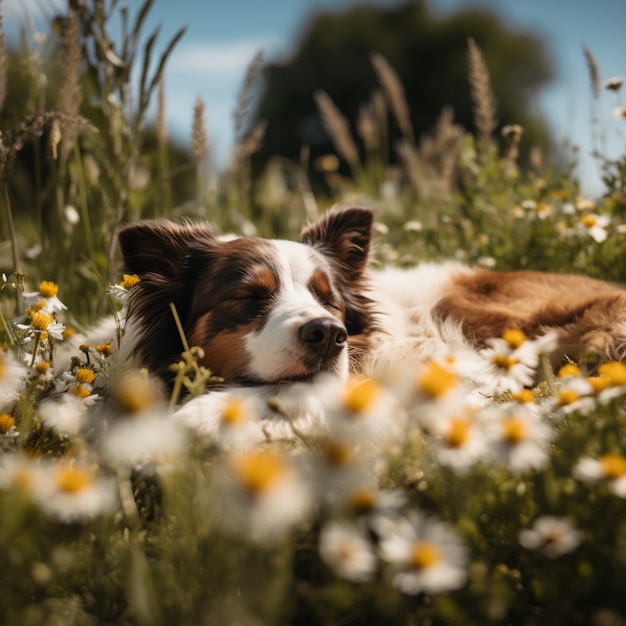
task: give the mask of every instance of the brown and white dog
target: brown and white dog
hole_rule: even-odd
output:
[[[182,346],[169,304],[175,305],[189,344],[204,349],[203,365],[229,385],[288,395],[328,376],[345,379],[351,371],[375,376],[402,362],[414,362],[441,355],[456,345],[479,348],[508,329],[519,329],[532,339],[553,330],[556,337],[555,362],[567,355],[576,361],[583,353],[596,353],[598,360],[621,360],[626,354],[626,290],[620,286],[580,276],[529,271],[503,272],[472,268],[459,263],[424,264],[410,270],[368,267],[373,218],[373,210],[357,207],[331,210],[315,223],[303,229],[300,242],[244,237],[225,241],[214,235],[206,225],[178,224],[163,220],[140,222],[126,227],[118,234],[126,272],[140,276],[141,280],[131,291],[127,322],[138,362],[171,384],[170,364],[179,360]]]

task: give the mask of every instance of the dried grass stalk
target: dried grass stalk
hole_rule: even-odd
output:
[[[599,98],[601,91],[601,83],[599,67],[593,54],[587,47],[582,47],[587,64],[590,77],[592,91],[594,98]]]
[[[480,49],[473,39],[469,37],[468,45],[469,79],[472,100],[474,107],[474,122],[477,130],[479,141],[486,147],[493,145],[493,133],[497,125],[497,108],[495,98],[492,91],[489,72]]]
[[[237,99],[237,104],[233,114],[234,120],[234,133],[237,141],[241,140],[245,132],[246,122],[249,117],[251,104],[254,99],[256,85],[263,68],[264,62],[264,55],[263,51],[258,51],[254,57],[248,67],[240,90]]]
[[[397,120],[404,138],[412,143],[415,143],[414,134],[410,118],[409,109],[405,94],[404,89],[397,73],[384,56],[378,53],[371,54],[371,60],[379,81],[383,88],[392,111]]]
[[[195,100],[192,131],[192,153],[198,163],[204,160],[208,157],[208,136],[205,121],[205,103],[203,99],[199,97]]]
[[[167,131],[166,114],[165,82],[162,77],[159,83],[157,102],[156,123],[156,133],[158,141],[163,145],[167,143],[168,135]]]
[[[75,11],[71,10],[65,21],[63,31],[63,52],[62,56],[63,70],[63,83],[60,98],[60,110],[71,117],[78,115],[83,97],[80,83],[82,55],[80,39],[80,28],[79,19]],[[76,130],[70,126],[61,128],[62,136],[62,153],[65,159],[72,148]]]
[[[322,120],[332,140],[339,155],[347,161],[353,171],[359,170],[360,162],[357,148],[350,131],[348,122],[345,117],[341,114],[328,94],[322,90],[318,90],[313,94]]]

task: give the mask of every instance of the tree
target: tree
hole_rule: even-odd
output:
[[[371,61],[372,54],[379,53],[388,61],[400,78],[410,111],[411,121],[417,137],[430,130],[446,104],[453,108],[456,122],[471,131],[476,130],[468,80],[468,39],[472,38],[481,50],[490,74],[500,124],[518,124],[524,127],[525,146],[539,145],[545,149],[550,142],[546,124],[533,112],[533,101],[538,91],[552,76],[551,64],[543,41],[533,34],[510,29],[494,14],[478,9],[463,10],[443,19],[436,17],[424,0],[415,0],[391,7],[363,5],[353,7],[342,13],[320,13],[313,19],[288,60],[266,66],[264,87],[256,112],[256,118],[268,122],[264,142],[254,159],[255,171],[261,170],[271,157],[279,155],[296,160],[303,147],[310,149],[311,163],[318,156],[333,151],[331,141],[318,112],[313,94],[318,90],[326,92],[354,128],[359,109],[380,86]],[[390,119],[390,159],[394,160],[393,145],[400,132]]]

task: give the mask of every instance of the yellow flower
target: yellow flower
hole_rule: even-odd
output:
[[[235,475],[244,489],[252,496],[258,496],[271,488],[278,481],[284,476],[287,471],[287,465],[282,457],[274,453],[259,450],[251,452],[247,454],[234,456],[231,460],[231,465],[235,471]]]
[[[519,444],[527,439],[527,428],[525,423],[521,420],[514,417],[510,417],[502,419],[503,439],[507,444],[513,446]]]
[[[134,274],[123,274],[123,279],[120,284],[121,287],[127,290],[131,289],[134,286],[141,280],[138,275]]]
[[[93,477],[92,473],[82,468],[68,466],[57,468],[55,477],[58,490],[66,493],[75,494],[81,492],[91,485],[93,481]]]
[[[378,396],[379,390],[379,386],[374,380],[366,378],[358,381],[349,385],[343,398],[343,406],[350,412],[356,414],[365,411],[372,406]]]
[[[416,383],[418,390],[430,397],[434,399],[441,397],[451,389],[455,388],[458,382],[455,374],[451,371],[435,361],[431,361],[420,374]]]
[[[43,376],[45,376],[49,370],[51,366],[49,362],[44,361],[40,361],[35,365],[35,369],[37,373]]]
[[[104,356],[110,356],[112,352],[112,343],[110,340],[109,342],[102,344],[98,344],[96,348],[97,352],[103,355]]]
[[[96,375],[92,369],[86,367],[78,368],[75,374],[75,377],[78,382],[84,384],[91,384],[96,379]]]
[[[599,376],[606,381],[608,385],[613,387],[617,386],[626,385],[626,365],[619,362],[608,362],[599,366],[598,371]]]
[[[461,418],[454,418],[450,420],[449,427],[444,436],[444,440],[446,445],[451,448],[462,448],[468,441],[471,425],[470,420]]]
[[[8,413],[0,413],[0,434],[3,435],[7,434],[15,424],[15,418]]]
[[[45,298],[52,298],[57,296],[59,288],[57,284],[51,281],[42,281],[39,286],[39,293]]]
[[[417,570],[423,570],[432,567],[441,561],[441,555],[437,546],[430,542],[421,541],[414,544],[411,549],[410,554],[410,568]]]
[[[599,459],[604,477],[609,480],[615,480],[620,478],[626,474],[626,459],[624,456],[617,454],[605,454]]]
[[[578,376],[582,373],[579,367],[572,363],[567,363],[560,368],[557,374],[557,378],[562,378],[572,376]]]
[[[71,387],[69,390],[71,394],[81,399],[84,399],[91,395],[91,390],[81,384],[79,384]]]
[[[518,348],[526,341],[527,337],[524,332],[518,329],[507,329],[503,334],[503,338],[511,348],[515,349]]]
[[[224,423],[230,426],[240,423],[246,419],[246,412],[242,404],[236,400],[233,400],[228,402],[222,411],[221,418],[222,423]]]
[[[34,329],[40,331],[44,331],[52,324],[53,320],[53,316],[50,314],[40,310],[32,313],[31,318],[31,324]]]

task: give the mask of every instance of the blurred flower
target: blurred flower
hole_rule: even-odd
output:
[[[181,458],[184,453],[186,440],[185,432],[181,424],[171,419],[166,411],[146,413],[137,416],[121,418],[112,424],[102,443],[102,449],[104,457],[112,467],[132,467],[147,463],[167,466]]]
[[[529,529],[522,529],[519,534],[519,541],[522,546],[531,550],[539,550],[548,557],[554,559],[573,551],[579,546],[582,540],[582,533],[574,527],[568,519],[546,515],[542,515],[535,520]]]
[[[39,286],[39,292],[23,293],[24,304],[27,308],[34,307],[47,313],[53,314],[61,312],[67,309],[67,306],[61,302],[57,296],[59,288],[57,284],[51,281],[42,281]]]
[[[554,439],[556,432],[543,419],[537,412],[524,405],[494,405],[490,410],[482,413],[485,419],[485,431],[488,441],[490,450],[497,460],[514,472],[520,472],[530,469],[542,469],[549,462],[549,444]]]
[[[286,454],[268,450],[255,449],[251,451],[232,453],[225,456],[224,474],[220,477],[218,491],[219,506],[226,527],[235,528],[246,537],[263,544],[271,543],[281,540],[292,527],[302,520],[311,507],[311,495],[309,486],[302,478],[296,468],[292,458],[288,458]]]
[[[589,213],[585,213],[580,217],[579,228],[580,231],[592,237],[597,243],[601,243],[606,239],[608,235],[606,227],[610,224],[611,220],[609,216]]]
[[[618,118],[626,118],[626,107],[622,106],[618,107],[613,110],[613,115]]]
[[[80,433],[87,415],[87,406],[82,402],[80,398],[72,394],[63,394],[56,400],[44,400],[39,406],[38,411],[38,415],[44,425],[50,427],[58,433],[63,435],[74,436]]]
[[[0,409],[12,404],[18,397],[24,382],[27,370],[17,362],[11,353],[0,349]]]
[[[616,398],[626,394],[626,365],[620,362],[612,361],[601,364],[598,368],[597,377],[591,377],[587,379],[592,386],[597,395],[598,399],[601,403],[605,404]]]
[[[9,413],[0,413],[0,439],[13,439],[19,435],[16,429],[16,421],[14,417]]]
[[[434,518],[427,518],[423,514],[413,511],[405,517],[379,519],[375,529],[379,536],[379,549],[380,557],[392,565],[390,572],[392,585],[404,593],[415,595],[422,592],[432,594],[442,593],[462,587],[466,582],[467,551],[462,541],[448,525]]]
[[[602,456],[598,459],[594,459],[590,457],[582,457],[576,464],[573,469],[573,473],[574,477],[585,482],[595,483],[600,482],[606,482],[610,491],[615,495],[621,498],[626,498],[626,457],[619,454],[610,453]]]
[[[130,291],[140,280],[139,276],[135,274],[123,274],[123,278],[121,282],[109,286],[107,293],[115,302],[122,305],[126,305]]]
[[[35,500],[50,517],[65,523],[72,523],[90,519],[112,510],[116,503],[116,495],[115,484],[111,479],[97,475],[95,468],[91,466],[62,462],[57,464],[49,464],[46,468],[47,479],[39,481],[34,490]]]
[[[612,77],[605,82],[605,89],[612,91],[618,91],[621,87],[623,83],[623,77]]]
[[[440,415],[439,420],[433,420],[431,431],[433,435],[433,441],[432,450],[439,464],[452,468],[457,473],[465,473],[476,463],[485,458],[488,451],[487,440],[480,420],[476,411],[468,407],[462,407],[454,412]]]
[[[377,559],[370,542],[365,536],[363,529],[352,523],[332,521],[326,524],[320,533],[319,542],[319,552],[322,559],[336,575],[347,580],[360,582],[371,579],[376,570],[377,564]]]
[[[0,489],[7,490],[13,490],[22,496],[32,497],[35,489],[40,482],[47,479],[48,473],[37,461],[20,454],[2,454],[0,457]]]

